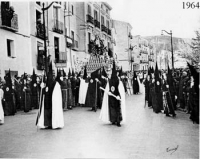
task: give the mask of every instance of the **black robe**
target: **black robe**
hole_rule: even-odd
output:
[[[15,107],[15,103],[14,98],[15,100],[14,95],[15,97],[14,92],[14,90],[12,88],[5,86],[3,89],[4,93],[4,97],[5,101],[3,103],[4,115],[6,116],[11,115],[15,115],[16,111]]]
[[[55,81],[51,81],[53,82],[49,83],[47,87],[48,87],[48,92],[46,88],[46,86],[42,91],[43,95],[42,98],[43,96],[42,101],[44,97],[44,126],[51,127],[52,125],[52,96],[54,87],[56,83]]]
[[[162,89],[164,93],[163,97],[164,111],[165,114],[168,115],[170,114],[175,115],[174,107],[171,95],[170,90],[171,89],[167,88],[167,84],[169,87],[169,83],[168,85],[167,81],[163,80]]]
[[[121,102],[114,97],[112,96],[108,96],[109,110],[109,114],[111,124],[112,123],[116,123],[114,122],[120,123],[122,120],[121,106]],[[116,96],[120,96],[120,94],[118,88],[119,84],[119,80],[111,80],[113,79],[109,80],[109,91]]]
[[[149,102],[150,86],[150,79],[148,82],[147,78],[144,82],[145,92],[145,101]]]
[[[24,84],[26,85],[23,85],[22,89],[21,93],[22,91],[21,101],[21,105],[23,111],[24,109],[24,112],[29,112],[30,109],[31,111],[31,90],[29,84]]]
[[[134,76],[133,79],[133,92],[134,94],[138,94],[139,92],[139,84],[137,80],[137,76]]]
[[[31,108],[38,109],[39,108],[38,93],[38,84],[34,82],[31,82]]]
[[[94,77],[92,78],[93,77],[86,79],[89,81],[87,93],[86,97],[85,106],[88,107],[92,107],[96,108],[97,104],[96,101],[97,91],[96,87],[97,89],[97,84],[95,79]]]
[[[75,105],[78,105],[79,96],[79,92],[80,82],[80,78],[77,78],[76,81],[76,86],[75,99]]]

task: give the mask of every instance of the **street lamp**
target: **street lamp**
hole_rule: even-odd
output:
[[[43,17],[43,23],[44,37],[43,36],[44,40],[43,38],[44,42],[44,49],[45,63],[45,70],[47,75],[48,71],[48,65],[47,61],[48,63],[47,58],[47,52],[46,39],[46,35],[45,20],[45,16],[44,11],[48,10],[52,5],[54,2],[50,2],[52,3],[45,8],[45,6],[44,8],[45,3],[43,3],[43,9],[42,7]],[[60,8],[60,6],[55,6],[56,8]]]
[[[167,34],[171,36],[171,45],[172,59],[172,69],[174,72],[174,60],[173,53],[173,49],[172,36],[172,31],[170,29],[170,33],[164,30],[162,30],[161,35],[163,35],[163,31],[167,33]]]

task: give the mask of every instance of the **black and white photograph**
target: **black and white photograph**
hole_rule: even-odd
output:
[[[4,1],[0,0],[0,158],[40,158],[44,159],[89,158],[99,158],[103,159],[116,158],[143,159],[199,159],[199,133],[200,49],[200,0],[101,0],[47,1],[22,0]]]

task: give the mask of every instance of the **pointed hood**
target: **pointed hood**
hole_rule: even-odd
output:
[[[66,73],[63,69],[63,77],[66,77]]]
[[[119,71],[119,75],[117,76],[121,77],[123,74],[122,67],[121,65],[121,69]]]
[[[37,77],[35,73],[35,69],[33,69],[32,80],[32,84],[33,84],[37,82],[36,78],[37,80]]]
[[[6,86],[10,88],[11,90],[12,88],[12,80],[11,79],[10,68],[8,73],[7,73],[5,78]]]
[[[81,71],[77,74],[77,78],[81,76]]]
[[[159,72],[157,64],[157,63],[156,61],[156,66],[154,74],[155,75],[155,79],[158,79],[159,77]]]
[[[118,95],[119,94],[118,90],[119,92],[118,88],[119,84],[119,78],[117,77],[117,73],[114,59],[113,61],[113,65],[111,77],[109,81],[109,87],[111,88],[109,88],[111,92],[115,95]]]
[[[71,76],[71,71],[69,67],[68,78],[72,77]]]
[[[115,61],[113,59],[113,66],[112,70],[111,79],[119,78],[117,76],[116,66],[115,65]]]
[[[72,76],[75,77],[74,69],[72,69]]]
[[[83,78],[84,79],[88,78],[87,77],[87,69],[85,65]]]
[[[60,81],[61,73],[57,68],[57,75],[55,80],[61,84],[61,79]]]

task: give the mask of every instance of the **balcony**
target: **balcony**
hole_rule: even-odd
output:
[[[111,35],[111,31],[112,30],[108,29],[108,35],[112,36]]]
[[[53,26],[52,30],[57,33],[62,34],[63,34],[63,23],[59,21],[56,19],[54,19],[53,22]]]
[[[14,11],[11,7],[8,9],[0,10],[0,27],[7,30],[14,32],[18,32],[18,15],[14,13]]]
[[[148,63],[148,61],[146,60],[140,60],[140,63],[143,64]]]
[[[65,52],[59,52],[57,53],[56,54],[55,63],[66,63],[67,59],[67,53]]]
[[[103,25],[101,25],[101,31],[105,32],[106,34],[108,32],[106,27]]]
[[[140,50],[140,53],[147,54],[149,53],[145,50]]]
[[[88,14],[87,17],[87,22],[93,24],[94,24],[94,21],[92,16]]]
[[[44,39],[44,28],[42,23],[37,22],[36,25],[36,37],[41,38],[39,39]],[[47,31],[47,27],[45,27],[46,35],[46,39],[48,39],[48,38],[47,35],[48,37]]]
[[[99,21],[95,19],[94,22],[94,26],[100,29],[100,22]]]

